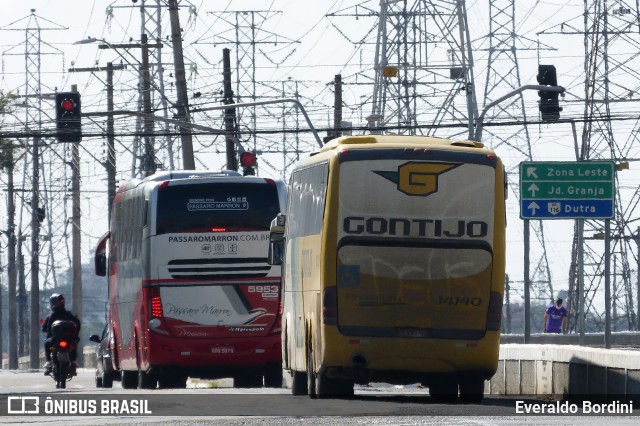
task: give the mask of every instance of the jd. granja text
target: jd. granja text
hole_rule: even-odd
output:
[[[459,238],[463,237],[480,238],[486,237],[488,232],[488,226],[486,222],[478,221],[466,221],[462,220],[452,221],[445,221],[438,219],[417,219],[391,218],[369,217],[371,218],[359,217],[345,217],[343,224],[343,231],[348,234],[353,234],[358,235],[362,234],[413,237],[440,237]]]

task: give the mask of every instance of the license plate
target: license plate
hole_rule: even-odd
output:
[[[230,346],[213,346],[210,351],[214,354],[234,354],[234,347]]]
[[[57,354],[57,358],[59,362],[69,362],[69,353],[67,352],[58,352]]]

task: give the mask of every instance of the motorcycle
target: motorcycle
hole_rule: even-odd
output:
[[[51,376],[56,383],[56,388],[66,389],[66,382],[72,379],[76,374],[75,365],[71,359],[71,353],[75,350],[78,339],[76,325],[73,321],[63,320],[58,320],[52,323],[51,330],[52,334],[50,347],[51,351],[52,369]]]

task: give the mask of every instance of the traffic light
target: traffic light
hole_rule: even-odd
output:
[[[55,102],[56,116],[57,137],[60,142],[79,142],[82,140],[81,117],[81,103],[80,94],[76,92],[62,92],[56,94]]]
[[[560,113],[562,109],[559,105],[559,93],[555,92],[537,91],[540,98],[539,105],[539,110],[543,121],[557,121],[560,117]],[[538,71],[537,80],[540,85],[557,86],[557,75],[555,66],[551,65],[538,65]]]
[[[243,176],[251,175],[255,175],[256,157],[255,152],[246,151],[240,154],[240,162],[243,169]]]

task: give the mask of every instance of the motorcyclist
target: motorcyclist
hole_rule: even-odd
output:
[[[46,362],[44,366],[45,371],[44,374],[48,375],[52,372],[51,352],[50,348],[52,344],[52,324],[58,320],[67,320],[75,322],[77,329],[76,331],[78,336],[81,327],[80,320],[72,312],[65,310],[65,299],[63,295],[55,293],[50,296],[50,301],[51,314],[47,316],[42,325],[42,332],[47,334],[44,346],[45,352]],[[73,348],[70,352],[70,359],[74,368],[78,366],[75,361],[77,356],[75,344]]]

